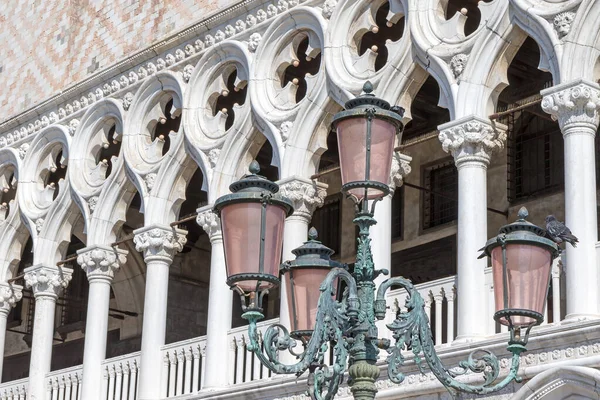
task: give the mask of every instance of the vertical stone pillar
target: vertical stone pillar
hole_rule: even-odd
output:
[[[230,379],[229,368],[233,368],[233,365],[229,365],[229,359],[228,354],[229,350],[228,333],[231,327],[232,315],[232,292],[226,283],[227,278],[220,219],[212,210],[212,206],[208,206],[198,209],[197,223],[203,228],[208,235],[211,243],[211,256],[207,324],[206,364],[210,367],[205,370],[202,386],[207,389],[214,388],[221,388],[233,383]]]
[[[36,265],[25,269],[24,279],[27,287],[32,288],[35,300],[35,313],[31,351],[29,378],[28,400],[44,400],[46,395],[46,375],[50,372],[52,349],[54,333],[55,313],[56,301],[62,290],[68,286],[72,276],[72,270],[67,268],[59,268],[55,266]]]
[[[106,356],[107,333],[111,283],[114,277],[114,273],[126,262],[127,251],[106,246],[94,245],[77,251],[77,262],[86,273],[89,281],[89,289],[84,348],[83,367],[82,398],[92,400],[100,400],[101,390],[102,362]]]
[[[6,283],[0,283],[0,380],[1,378],[3,369],[4,353],[7,318],[10,312],[22,298],[22,286]]]
[[[408,175],[411,171],[410,162],[413,158],[399,153],[393,155],[389,184],[391,193],[376,204],[374,217],[378,223],[370,227],[371,242],[373,261],[377,270],[385,269],[391,272],[391,262],[392,198],[396,189],[402,185],[404,177]],[[379,337],[387,338],[391,338],[391,331],[387,329],[385,320],[376,321],[379,333]],[[380,275],[375,279],[376,290],[383,281],[389,278],[390,276]],[[383,357],[383,352],[379,354]]]
[[[137,250],[142,252],[147,266],[141,348],[140,367],[139,400],[152,400],[164,398],[166,394],[160,392],[162,365],[163,358],[161,348],[165,344],[167,309],[169,268],[176,253],[182,250],[186,240],[187,231],[160,225],[150,225],[134,231],[134,242]]]
[[[475,116],[468,116],[439,126],[439,138],[445,151],[453,155],[458,172],[458,224],[457,247],[457,342],[467,342],[479,339],[486,334],[485,323],[481,323],[482,317],[487,315],[485,305],[485,288],[484,269],[486,265],[486,259],[478,259],[479,251],[487,239],[487,170],[492,152],[503,147],[506,139],[506,131],[490,124],[490,122]]]
[[[284,232],[282,258],[283,261],[295,259],[292,250],[302,245],[308,238],[308,231],[313,212],[318,208],[322,206],[327,195],[327,185],[323,183],[318,182],[296,176],[293,176],[277,182],[280,186],[280,193],[292,201],[294,209],[294,213],[286,219],[284,227]],[[280,290],[280,324],[290,329],[291,325],[290,320],[289,306],[287,296],[286,278],[285,275],[282,279]]]
[[[565,198],[565,223],[579,240],[577,247],[566,245],[566,249],[568,264],[566,269],[567,287],[567,311],[566,320],[598,318],[598,276],[595,245],[597,241],[597,215],[595,157],[595,137],[599,122],[600,88],[598,84],[581,79],[558,85],[541,92],[543,96],[542,109],[558,121],[564,140]]]

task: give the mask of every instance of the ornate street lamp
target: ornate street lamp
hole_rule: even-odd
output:
[[[346,103],[346,110],[334,115],[333,124],[337,131],[343,184],[342,191],[356,203],[356,215],[354,222],[359,228],[357,258],[352,274],[330,260],[331,251],[317,241],[314,230],[308,242],[294,251],[297,260],[282,264],[282,272],[290,274],[288,290],[293,333],[277,323],[267,329],[260,347],[256,321],[264,318],[260,301],[266,290],[279,282],[274,271],[275,260],[281,253],[281,233],[284,217],[290,213],[291,205],[276,195],[277,185],[258,177],[256,165],[251,166],[253,174],[230,186],[235,193],[218,199],[214,207],[221,215],[228,273],[228,284],[250,302],[243,302],[243,317],[249,321],[249,349],[274,373],[299,375],[308,370],[308,391],[313,399],[333,399],[347,369],[350,387],[355,399],[374,399],[377,390],[375,384],[380,372],[376,362],[380,348],[387,351],[388,375],[391,381],[399,384],[405,379],[401,369],[407,347],[413,352],[416,360],[424,358],[437,379],[450,391],[484,394],[500,390],[513,381],[521,381],[517,374],[521,353],[525,351],[530,328],[542,322],[551,261],[559,253],[556,244],[544,238],[545,231],[525,221],[526,211],[519,212],[519,221],[502,228],[497,238],[488,241],[484,255],[490,256],[493,264],[497,310],[494,318],[509,327],[511,333],[508,349],[513,355],[510,373],[498,383],[500,367],[496,356],[487,350],[476,350],[452,370],[445,368],[436,353],[423,299],[410,281],[402,277],[393,277],[383,282],[377,290],[374,281],[381,274],[387,275],[388,271],[374,269],[368,228],[376,223],[373,215],[376,202],[389,193],[388,182],[395,135],[402,130],[402,110],[371,94],[372,86],[366,82],[363,95]],[[387,326],[396,342],[379,338],[375,321],[384,319],[386,314],[385,292],[394,285],[404,288],[408,294],[404,311],[398,311],[395,320]],[[478,385],[463,384],[455,378],[469,371],[483,374],[483,382]],[[286,365],[279,362],[278,351],[288,350],[298,358],[296,364]],[[335,364],[326,367],[324,357],[331,345]],[[346,285],[340,301],[334,297],[339,281]],[[264,224],[270,206],[273,210],[272,224]],[[304,345],[301,353],[293,352],[298,340]],[[256,251],[257,236],[265,250]],[[320,294],[314,291],[318,281]]]

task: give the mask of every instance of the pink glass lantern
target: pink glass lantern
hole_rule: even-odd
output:
[[[257,162],[253,161],[250,167],[251,174],[247,175],[230,186],[231,194],[223,196],[215,202],[215,210],[220,214],[227,273],[227,284],[246,294],[264,291],[279,284],[278,273],[282,249],[283,230],[285,218],[293,212],[291,202],[275,194],[279,191],[278,185],[256,174],[260,171]]]
[[[559,254],[557,244],[545,237],[545,230],[527,221],[528,211],[523,207],[519,212],[517,221],[501,228],[497,237],[489,240],[486,245],[484,255],[490,256],[491,262],[494,288],[495,310],[494,319],[501,324],[508,326],[512,329],[529,328],[542,322],[549,284],[553,259]]]
[[[334,115],[333,124],[337,131],[342,183],[342,190],[360,201],[365,198],[372,199],[383,197],[389,192],[389,179],[396,134],[402,130],[403,125],[401,121],[404,109],[397,107],[392,108],[389,103],[376,97],[371,93],[374,88],[368,81],[363,88],[364,94],[354,99],[348,101],[345,105],[345,110]]]
[[[312,227],[309,232],[309,240],[291,252],[297,257],[292,261],[287,261],[281,265],[281,272],[286,275],[286,288],[292,332],[292,336],[308,338],[314,329],[315,325],[319,299],[321,295],[320,286],[332,268],[337,267],[344,267],[344,265],[330,259],[334,251],[323,245],[317,239],[317,231]],[[329,295],[337,296],[337,280],[333,285],[333,289]]]

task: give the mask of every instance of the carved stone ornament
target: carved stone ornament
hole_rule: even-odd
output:
[[[37,265],[25,269],[24,279],[27,287],[32,288],[35,297],[42,296],[47,296],[55,298],[59,295],[61,291],[67,287],[72,277],[72,270],[67,268],[59,268],[55,266],[49,267],[42,265]]]
[[[122,100],[123,109],[126,111],[129,109],[132,103],[133,99],[133,93],[129,92],[127,93],[126,93]]]
[[[212,210],[212,205],[199,210],[196,221],[208,235],[211,241],[221,238],[222,231],[221,230],[221,225],[219,216]]]
[[[116,248],[101,246],[91,246],[77,251],[77,262],[86,273],[89,281],[99,280],[112,281],[115,271],[119,269],[126,261],[127,251]]]
[[[595,130],[599,123],[600,93],[600,89],[597,84],[581,80],[558,85],[541,92],[543,99],[541,105],[543,110],[551,115],[554,120],[558,120],[561,130],[568,127],[573,124],[584,124]]]
[[[462,74],[465,68],[466,64],[468,60],[468,55],[464,54],[458,54],[454,56],[453,56],[450,61],[450,67],[452,71],[455,78],[456,79],[458,79]]]
[[[6,283],[0,283],[0,314],[6,316],[15,306],[22,298],[22,287],[18,285],[14,285]]]
[[[209,150],[208,156],[209,162],[212,168],[216,168],[215,167],[218,161],[220,155],[221,149],[217,148],[216,148]]]
[[[80,123],[78,119],[71,119],[73,120],[69,121],[69,128],[68,126],[69,133],[72,137],[74,135]]]
[[[142,228],[134,231],[134,243],[137,251],[143,252],[144,257],[147,261],[153,258],[162,258],[171,261],[177,252],[181,251],[187,240],[186,237],[187,232],[184,230],[156,225]]]
[[[310,221],[313,213],[316,209],[324,204],[324,200],[327,195],[327,185],[296,177],[292,177],[279,182],[280,188],[280,194],[292,201],[294,209],[293,215],[303,217]]]
[[[35,221],[35,225],[37,233],[40,233],[44,225],[45,221],[43,218],[39,218]]]
[[[469,161],[476,161],[487,165],[493,152],[502,149],[506,141],[506,130],[499,127],[494,126],[489,122],[474,116],[470,116],[445,124],[439,127],[440,132],[438,137],[442,144],[443,150],[452,154],[457,165],[462,162]]]
[[[402,186],[404,177],[406,177],[411,171],[410,161],[412,161],[412,157],[396,152],[395,152],[392,158],[392,162],[389,187],[393,190]]]
[[[254,32],[249,38],[248,44],[248,48],[250,52],[255,52],[257,49],[262,39],[262,37],[260,33]]]
[[[24,159],[30,146],[29,143],[23,143],[18,149],[19,158]]]
[[[148,191],[151,191],[154,186],[156,178],[156,173],[148,173],[144,178]]]
[[[563,38],[570,32],[572,23],[573,23],[576,13],[568,11],[566,12],[562,12],[556,15],[553,20],[553,26],[559,38]]]
[[[322,15],[327,19],[329,19],[332,15],[338,2],[338,0],[326,0],[323,5],[322,8]]]
[[[89,209],[91,214],[93,214],[96,208],[98,201],[99,197],[97,196],[93,196],[88,199],[88,203]]]
[[[183,78],[185,82],[189,82],[190,79],[194,69],[194,66],[190,64],[186,65],[181,73]]]
[[[281,137],[283,142],[286,143],[288,139],[293,126],[293,122],[289,121],[285,121],[280,125],[280,129]]]

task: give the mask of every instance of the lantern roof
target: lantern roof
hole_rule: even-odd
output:
[[[331,268],[340,267],[347,268],[346,265],[330,259],[331,255],[333,255],[334,251],[317,240],[318,234],[316,229],[313,226],[309,231],[308,236],[309,240],[299,247],[293,250],[292,253],[296,256],[295,260],[284,262],[279,269],[285,271],[291,268]]]
[[[249,167],[249,174],[244,175],[241,179],[231,184],[229,188],[233,193],[222,196],[215,201],[214,208],[215,212],[220,213],[223,207],[229,204],[239,203],[264,202],[277,205],[286,209],[286,215],[290,216],[294,210],[292,202],[279,194],[279,185],[263,176],[259,175],[260,167],[257,161],[253,160]]]

